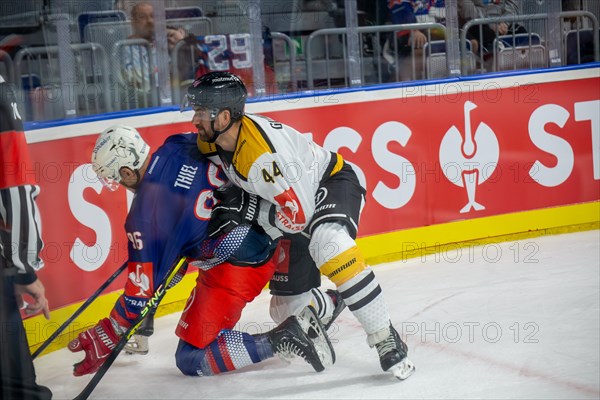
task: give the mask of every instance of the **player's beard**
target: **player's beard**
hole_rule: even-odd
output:
[[[210,142],[211,140],[214,136],[214,132],[209,132],[205,129],[202,127],[198,127],[197,125],[198,140],[204,142]]]
[[[206,131],[202,130],[203,131],[198,131],[198,139],[203,142],[208,142],[211,140],[214,135],[215,134],[208,134]]]

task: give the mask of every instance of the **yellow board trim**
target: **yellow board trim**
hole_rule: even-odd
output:
[[[326,276],[334,283],[339,286],[350,280],[366,268],[365,260],[359,248],[355,246],[343,252],[321,266],[320,269],[321,274]]]
[[[69,341],[75,338],[81,332],[93,326],[101,319],[108,316],[118,298],[122,294],[122,289],[100,296],[76,319],[43,351],[41,355],[66,347]],[[25,320],[24,324],[29,345],[32,352],[36,350],[49,336],[53,334],[60,325],[70,317],[83,303],[83,301],[51,311],[51,320],[47,321],[43,316],[39,315]],[[189,295],[196,282],[197,271],[186,275],[180,283],[167,291],[156,313],[157,317],[180,311],[182,310]],[[53,288],[46,288],[47,292]]]
[[[428,254],[444,251],[444,246],[452,244],[481,245],[548,235],[596,229],[600,228],[600,201],[520,212],[472,219],[398,231],[366,237],[358,238],[357,242],[363,253],[368,264],[372,265],[387,262],[417,257]]]
[[[472,219],[398,231],[361,238],[356,241],[369,265],[415,257],[440,251],[444,245],[480,245],[554,234],[600,229],[600,201]],[[114,292],[100,297],[53,342],[42,354],[66,347],[67,343],[82,331],[92,326],[100,319],[107,316],[121,292]],[[24,324],[32,352],[63,323],[83,302],[51,311],[51,321],[46,321],[41,315],[27,319]],[[181,282],[168,291],[155,315],[160,316],[181,311],[195,283],[197,273],[188,273]],[[422,247],[416,248],[415,243]]]

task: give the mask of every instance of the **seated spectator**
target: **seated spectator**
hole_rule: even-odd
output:
[[[519,8],[516,0],[457,0],[459,25],[462,27],[470,20],[478,18],[490,18],[508,16],[515,16],[519,14]],[[493,53],[493,42],[496,37],[513,33],[518,34],[527,32],[524,27],[518,24],[512,25],[505,22],[473,26],[467,33],[467,38],[471,43],[473,53],[487,55]]]
[[[418,30],[404,30],[396,33],[396,46],[390,38],[384,43],[383,56],[389,63],[399,69],[399,75],[402,80],[415,79],[420,79],[422,70],[422,49],[428,41],[428,37],[426,31]],[[418,22],[417,16],[426,15],[434,0],[388,0],[388,10],[390,14],[392,24],[409,24]],[[397,45],[398,60],[394,60],[394,53]],[[413,65],[412,58],[415,58],[415,71],[413,71]]]
[[[151,47],[150,55],[145,47],[130,46],[123,54],[124,76],[127,85],[132,87],[142,92],[149,92],[151,88],[150,63],[150,57],[152,57],[152,64],[154,67],[154,81],[156,85],[157,63],[157,57],[155,43],[155,32],[153,8],[152,4],[145,2],[135,3],[131,10],[131,22],[133,33],[128,39],[143,39],[150,43]],[[171,52],[177,43],[194,35],[188,35],[182,28],[171,27],[167,26],[167,39],[169,52]],[[193,69],[190,73],[188,70],[189,79],[193,79]]]
[[[388,8],[390,12],[392,24],[403,24],[416,23],[420,22],[417,17],[427,15],[429,9],[434,1],[432,0],[388,0]],[[427,43],[427,37],[425,33],[419,30],[413,30],[412,32],[413,36],[414,48],[423,48],[424,44]],[[411,43],[409,43],[411,31],[407,30],[398,32],[397,35],[402,45],[410,47]]]
[[[132,45],[127,47],[123,55],[123,62],[124,68],[123,75],[126,85],[136,91],[135,96],[138,100],[137,104],[144,104],[140,101],[140,96],[144,96],[151,91],[152,81],[157,85],[157,57],[155,43],[155,33],[153,7],[149,2],[138,2],[131,8],[131,22],[133,33],[128,39],[143,39],[151,44],[151,51],[149,55],[145,47]],[[177,56],[178,74],[171,74],[171,83],[173,87],[183,87],[187,88],[194,79],[215,68],[215,62],[209,60],[209,54],[214,48],[204,43],[201,38],[180,28],[171,27],[167,25],[167,35],[169,55],[172,59]],[[234,58],[237,56],[228,49],[219,58],[219,62],[226,62],[230,67],[230,71],[240,75],[248,82],[250,95],[254,95],[252,81],[252,68],[239,70],[234,67]],[[278,92],[275,74],[268,57],[265,56],[265,67],[266,94],[272,94]],[[176,54],[171,53],[180,40],[185,42],[184,48]],[[270,32],[262,32],[265,45],[271,41]],[[150,72],[150,57],[152,57],[152,63],[154,70]],[[176,102],[182,99],[172,99]]]

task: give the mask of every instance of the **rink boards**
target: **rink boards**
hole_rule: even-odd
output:
[[[478,80],[451,79],[414,86],[381,87],[331,92],[316,92],[249,103],[246,111],[263,114],[294,127],[326,148],[338,152],[352,164],[368,194],[359,231],[361,247],[371,263],[418,256],[430,252],[442,252],[466,242],[489,243],[511,236],[548,234],[558,231],[598,228],[600,210],[600,67],[486,77]],[[40,274],[47,287],[53,313],[50,324],[37,316],[26,321],[30,344],[40,343],[128,257],[123,225],[131,197],[122,189],[113,193],[106,191],[92,173],[89,159],[97,134],[115,122],[136,127],[154,149],[170,134],[193,131],[190,112],[162,108],[74,121],[27,125],[27,135],[34,164],[33,171],[43,191],[38,200],[42,215],[45,246],[42,256],[48,265]],[[108,312],[119,293],[112,293],[105,296],[81,317],[58,343],[62,343]],[[178,310],[189,293],[193,276],[189,277],[165,298],[163,312]],[[108,289],[117,290],[124,286],[124,275]]]

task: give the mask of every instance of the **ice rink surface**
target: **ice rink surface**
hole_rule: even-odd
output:
[[[440,247],[440,254],[375,266],[375,271],[386,297],[394,324],[408,343],[410,357],[416,365],[416,373],[403,383],[381,371],[376,351],[368,347],[362,329],[349,311],[345,310],[329,332],[337,354],[337,363],[321,373],[316,373],[300,359],[288,364],[276,357],[243,370],[211,377],[196,378],[183,376],[175,366],[174,355],[178,340],[173,333],[180,314],[173,314],[156,320],[155,333],[150,339],[150,354],[143,356],[120,355],[90,398],[100,399],[211,399],[215,398],[372,399],[438,398],[531,399],[598,399],[600,395],[600,231],[596,230],[459,249],[453,246]],[[82,358],[82,353],[72,354],[64,348],[35,361],[39,383],[49,386],[57,399],[72,398],[80,392],[90,378],[73,378],[71,365]],[[272,325],[268,312],[269,295],[265,292],[245,309],[239,327],[250,333],[268,330]],[[323,286],[332,287],[329,281]]]

